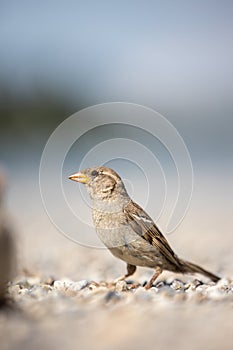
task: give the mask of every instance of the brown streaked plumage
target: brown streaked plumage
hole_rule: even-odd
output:
[[[150,288],[157,277],[161,274],[163,270],[168,270],[177,273],[199,273],[206,276],[216,283],[220,278],[208,271],[197,265],[181,259],[173,251],[165,237],[162,234],[157,226],[146,212],[137,204],[131,200],[119,175],[112,169],[105,167],[86,168],[79,173],[74,174],[69,177],[72,180],[83,183],[86,187],[92,200],[92,214],[94,223],[97,233],[102,241],[113,255],[127,263],[127,274],[117,280],[122,280],[132,275],[136,270],[136,266],[142,266],[154,268],[155,272],[150,281],[146,284],[145,288]]]

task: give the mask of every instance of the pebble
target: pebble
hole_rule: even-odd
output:
[[[196,290],[198,292],[205,292],[207,290],[208,286],[209,285],[202,284],[196,287],[197,288],[192,290],[195,291]]]
[[[174,280],[171,285],[171,288],[175,290],[182,290],[184,289],[184,285],[182,281],[178,280]]]
[[[158,282],[155,286],[156,288],[160,288],[165,286],[168,284],[164,281],[162,281]]]
[[[233,297],[233,281],[226,279],[222,279],[216,284],[211,282],[207,283],[203,283],[195,278],[192,282],[186,283],[178,279],[169,280],[169,282],[165,281],[160,281],[154,285],[151,289],[147,290],[141,285],[137,284],[130,285],[123,281],[118,281],[115,285],[104,282],[97,283],[93,281],[89,282],[85,279],[75,282],[71,280],[67,279],[56,280],[52,283],[49,279],[47,284],[45,280],[35,276],[31,277],[24,277],[9,286],[9,294],[17,301],[23,302],[28,300],[31,303],[33,299],[38,300],[44,300],[50,296],[55,300],[60,300],[62,304],[65,295],[70,301],[75,299],[69,299],[69,297],[78,296],[75,300],[76,303],[87,302],[102,303],[116,302],[123,300],[130,303],[140,301],[162,303],[168,303],[172,301],[180,303],[188,301],[192,301],[200,303],[207,301],[219,302],[228,300],[232,303]]]
[[[217,284],[218,289],[225,291],[233,291],[233,281],[231,281],[228,279],[221,279]]]
[[[128,290],[127,289],[127,283],[124,281],[119,281],[116,283],[115,290],[116,292],[120,292]]]
[[[35,299],[40,299],[46,296],[48,292],[48,290],[47,290],[42,286],[34,285],[36,286],[32,286],[34,287],[28,291],[28,294],[32,297],[37,298]]]
[[[53,284],[54,288],[58,290],[63,292],[70,291],[75,292],[79,291],[88,286],[88,282],[87,280],[83,280],[76,282],[71,281],[67,280],[58,280],[53,282],[55,283]]]

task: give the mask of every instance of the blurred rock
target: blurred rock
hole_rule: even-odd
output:
[[[6,177],[3,171],[3,170],[0,169],[0,212],[3,207],[4,196],[6,188]]]
[[[15,270],[15,247],[11,230],[9,220],[4,210],[4,199],[5,187],[6,181],[3,172],[0,172],[0,304],[4,303],[6,299],[7,287],[8,282],[13,278]]]
[[[117,282],[115,287],[115,291],[118,292],[126,291],[127,289],[127,283],[123,280],[124,281],[119,281]]]
[[[81,280],[77,282],[75,282],[67,280],[56,280],[58,281],[54,281],[54,288],[60,291],[65,292],[69,291],[76,292],[77,292],[84,288],[88,285],[88,281],[86,280]]]
[[[172,282],[171,287],[172,289],[176,290],[180,290],[184,289],[184,285],[182,281],[176,279]]]
[[[121,294],[118,292],[113,291],[109,291],[109,293],[108,291],[104,298],[105,302],[118,302],[121,298]]]

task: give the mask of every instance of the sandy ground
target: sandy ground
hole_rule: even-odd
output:
[[[0,310],[0,336],[1,350],[26,349],[92,349],[140,349],[144,348],[173,349],[233,349],[233,275],[232,271],[233,261],[232,248],[233,244],[232,223],[232,179],[223,191],[215,188],[218,177],[210,182],[208,176],[197,179],[191,206],[184,220],[175,233],[167,237],[173,248],[179,255],[202,265],[223,277],[216,286],[200,276],[183,276],[166,273],[161,275],[153,288],[146,292],[141,285],[152,275],[152,270],[140,268],[128,283],[119,283],[114,286],[109,283],[125,272],[125,264],[111,256],[107,250],[82,247],[66,238],[56,229],[47,216],[42,205],[37,180],[29,181],[26,193],[24,186],[13,185],[8,195],[8,208],[17,243],[18,271],[14,280],[10,285],[9,290],[12,306]],[[131,288],[133,283],[137,284],[135,288]]]

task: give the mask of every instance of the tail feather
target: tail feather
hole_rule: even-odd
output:
[[[199,273],[209,278],[214,282],[218,282],[221,278],[214,274],[195,264],[188,261],[182,260],[180,258],[180,262],[182,266],[184,274],[185,273]]]

